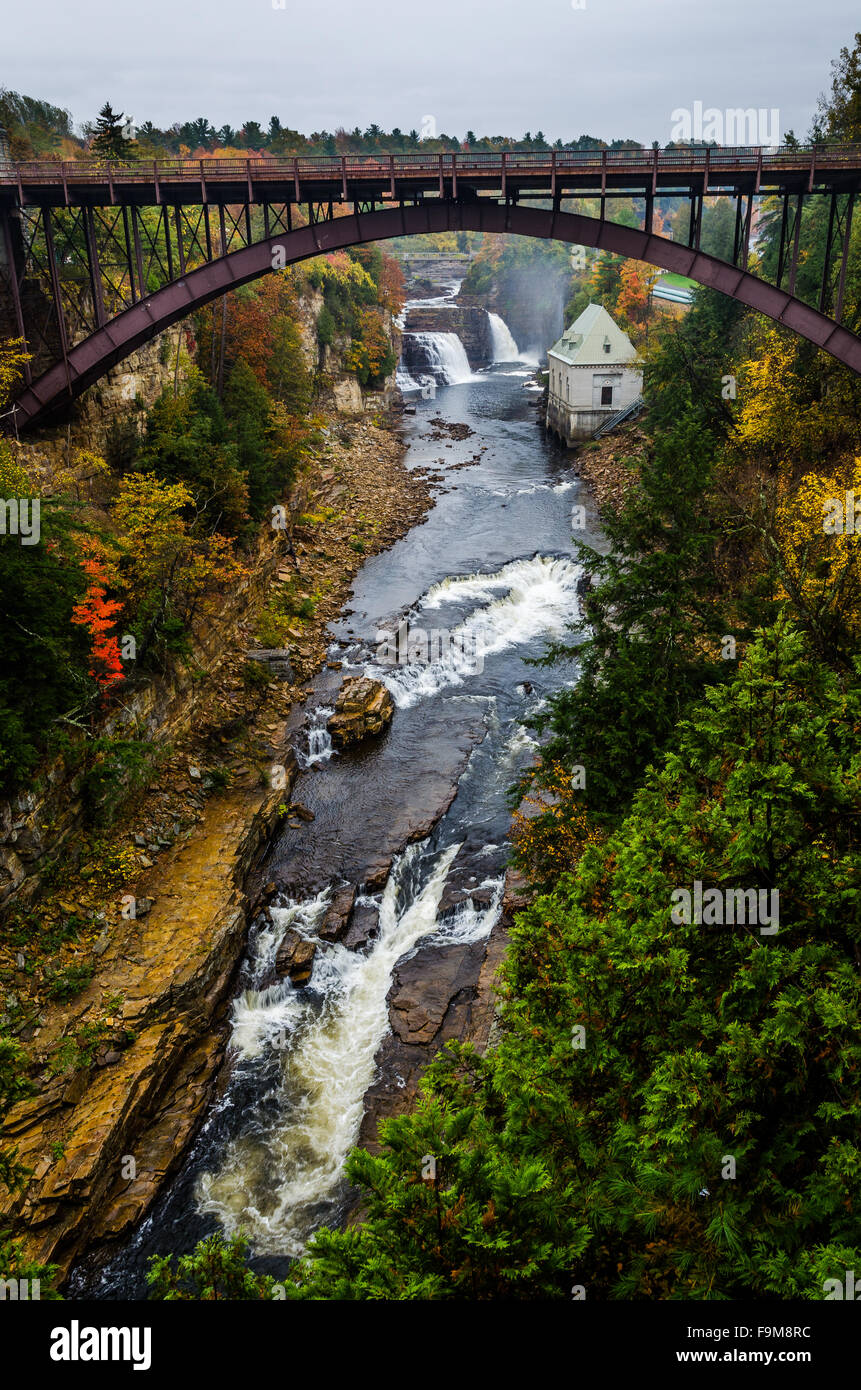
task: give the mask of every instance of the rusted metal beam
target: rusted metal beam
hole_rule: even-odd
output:
[[[62,362],[68,391],[71,396],[72,382],[69,360],[69,351],[59,275],[57,264],[50,209],[45,207],[42,211],[42,219],[48,259],[53,302],[61,349]]]
[[[15,244],[15,238],[11,214],[4,206],[0,211],[0,223],[2,227],[9,277],[9,281],[19,338],[22,342],[24,352],[28,352],[28,336],[26,330],[20,291],[20,285],[18,273],[18,249]],[[26,384],[29,386],[32,380],[32,373],[29,362],[25,361],[23,369]]]
[[[173,281],[174,277],[173,266],[173,259],[171,243],[169,213],[166,203],[162,209],[162,218],[160,219],[163,227],[165,241],[168,276],[169,280]]]
[[[177,240],[177,247],[180,275],[184,277],[186,270],[186,266],[182,230],[182,216],[180,206],[177,204],[174,209]]]
[[[824,312],[828,291],[834,226],[836,213],[836,194],[832,193],[830,200],[829,214],[822,273],[818,305],[820,312]]]
[[[142,250],[138,218],[138,211],[134,204],[130,209],[134,250],[141,298],[145,298],[147,294],[143,264]]]
[[[856,190],[853,189],[849,194],[845,213],[843,245],[837,297],[834,316],[838,324],[842,322],[842,316],[846,276],[850,244],[853,212]]]
[[[738,265],[741,239],[742,217],[742,196],[740,192],[736,198],[736,215],[734,232],[733,255],[732,261],[733,265]]]
[[[780,238],[776,283],[779,288],[782,284],[788,242],[789,222],[789,193],[784,192],[781,217]]]
[[[88,268],[96,322],[99,327],[103,326],[107,320],[105,309],[97,242],[95,231],[92,207],[86,206],[83,211]]]
[[[136,287],[132,249],[129,227],[128,207],[124,204],[121,211],[122,216],[126,254],[126,265],[128,272],[133,305],[139,298]]]
[[[749,258],[749,248],[752,218],[753,204],[753,194],[748,194],[746,202],[746,212],[744,222],[743,242],[742,251],[742,269],[747,271]]]
[[[804,193],[799,191],[796,207],[793,240],[793,247],[788,287],[789,296],[794,296],[799,253]]]
[[[784,324],[861,375],[861,339],[787,293],[721,261],[638,229],[599,223],[598,219],[541,209],[519,207],[512,202],[506,207],[494,200],[487,203],[449,205],[450,222],[466,229],[556,238],[572,244],[601,245],[612,252],[686,274],[698,282],[720,291]],[[260,242],[237,251],[215,263],[189,271],[182,282],[166,286],[152,295],[146,317],[128,309],[68,353],[73,395],[77,395],[118,360],[197,307],[271,270],[269,244]],[[439,211],[432,203],[407,207],[394,207],[360,217],[338,218],[330,229],[327,247],[334,248],[439,229]],[[62,363],[58,363],[18,396],[19,420],[25,427],[41,420],[70,396]],[[288,263],[306,258],[316,247],[314,228],[296,228],[286,249]]]

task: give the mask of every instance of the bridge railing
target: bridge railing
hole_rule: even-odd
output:
[[[817,169],[858,168],[861,163],[861,146],[841,145],[754,147],[703,146],[654,149],[428,152],[332,156],[273,156],[178,158],[108,163],[94,159],[25,161],[0,166],[0,183],[102,183],[109,177],[126,184],[185,181],[201,178],[226,181],[298,179],[302,181],[347,179],[436,176],[441,169],[448,177],[455,172],[461,177],[501,174],[504,167],[509,177],[533,174],[598,171],[639,173],[710,168],[741,171],[778,164],[788,169],[808,169],[814,159]]]

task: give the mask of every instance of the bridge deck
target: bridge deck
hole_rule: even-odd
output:
[[[150,205],[163,203],[343,201],[419,197],[429,194],[466,196],[481,190],[531,196],[597,193],[613,196],[657,190],[775,192],[849,191],[861,182],[861,145],[804,147],[706,147],[654,150],[554,151],[493,153],[401,154],[320,158],[172,159],[108,166],[95,160],[45,161],[0,165],[0,201],[8,206],[105,206],[118,203]]]

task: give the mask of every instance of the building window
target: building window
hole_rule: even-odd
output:
[[[570,380],[566,379],[566,399],[570,399]]]
[[[601,406],[612,405],[613,390],[613,386],[602,386],[601,391]]]
[[[603,345],[604,350],[605,354],[609,354],[611,350],[611,343],[609,339],[605,338]]]

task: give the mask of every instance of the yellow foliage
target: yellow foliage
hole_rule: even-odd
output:
[[[599,833],[589,827],[585,806],[585,790],[574,786],[573,773],[560,763],[556,762],[540,768],[540,785],[534,785],[512,818],[511,836],[517,864],[537,881],[557,878],[560,874],[572,871],[587,844],[596,842],[601,838]]]
[[[23,339],[14,339],[0,343],[0,409],[10,401],[20,380],[22,367],[29,360],[32,356],[23,350]]]
[[[833,434],[835,405],[833,401],[809,400],[809,389],[802,380],[797,369],[797,345],[773,326],[760,323],[754,328],[755,338],[739,372],[737,424],[739,445],[749,454],[764,455],[791,468],[797,462],[799,442],[803,441],[805,452],[812,457],[820,456],[827,448]]]
[[[83,481],[90,481],[96,477],[110,475],[110,469],[104,458],[90,450],[78,448],[74,450],[72,468],[58,471],[55,476],[56,483],[63,490],[73,488],[78,492],[79,484]]]
[[[157,592],[169,593],[190,614],[198,601],[208,591],[235,583],[247,572],[235,557],[232,540],[219,534],[203,537],[192,536],[182,513],[193,504],[192,494],[185,484],[164,482],[153,475],[134,472],[124,478],[113,512],[119,531],[122,554],[113,571],[114,582],[136,608],[143,605]]]
[[[857,458],[843,482],[832,476],[812,472],[805,475],[794,490],[778,507],[775,520],[776,539],[780,550],[784,579],[779,595],[801,605],[820,626],[827,619],[844,627],[856,637],[861,635],[861,570],[858,533],[842,531],[831,534],[824,529],[834,503],[845,504],[847,491],[853,492],[861,504],[861,458]]]
[[[14,456],[9,444],[0,438],[0,496],[5,499],[14,497],[21,498],[36,496],[39,490],[34,485],[27,472]]]

